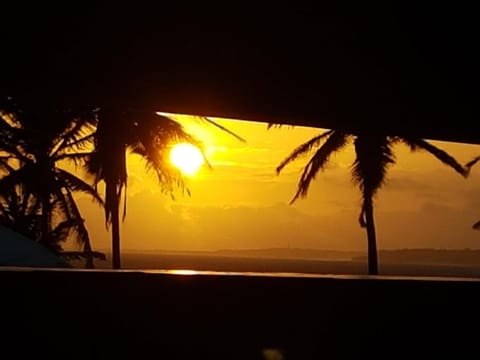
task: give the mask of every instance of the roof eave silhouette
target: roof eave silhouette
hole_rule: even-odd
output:
[[[284,6],[280,4],[265,9],[242,6],[237,9],[201,6],[185,8],[173,4],[163,5],[161,14],[154,8],[117,5],[113,8],[100,2],[93,5],[82,5],[75,9],[41,6],[42,16],[32,10],[26,15],[23,8],[12,8],[5,20],[4,48],[8,50],[2,60],[0,94],[27,97],[45,103],[54,100],[63,105],[117,106],[139,109],[220,117],[323,128],[336,128],[355,133],[364,131],[408,135],[430,139],[480,144],[478,100],[478,56],[475,46],[478,24],[471,11],[450,6],[433,15],[430,7],[411,9],[406,4],[393,10],[387,6],[370,9],[363,4],[357,9],[317,9],[298,5]],[[22,32],[18,29],[18,18],[30,30]]]

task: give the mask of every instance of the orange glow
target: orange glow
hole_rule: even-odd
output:
[[[163,192],[155,173],[145,171],[145,162],[136,154],[128,154],[128,216],[122,224],[122,249],[126,255],[131,251],[216,251],[220,249],[274,249],[279,248],[324,249],[365,252],[366,244],[364,231],[357,222],[361,198],[358,188],[351,183],[351,168],[355,155],[353,143],[334,154],[328,166],[318,174],[306,198],[289,205],[304,167],[314,152],[299,159],[277,177],[276,166],[296,147],[325,130],[296,126],[267,129],[266,123],[214,118],[210,119],[245,139],[244,143],[197,116],[162,113],[181,124],[184,129],[202,144],[211,168],[193,171],[194,181],[188,182],[189,197],[177,191],[172,199]],[[474,167],[468,179],[464,179],[426,152],[411,152],[407,146],[399,144],[393,148],[398,162],[389,170],[387,182],[375,198],[379,249],[418,248],[480,248],[479,232],[471,229],[471,225],[479,219],[480,167]],[[79,203],[86,220],[94,248],[108,253],[110,249],[110,234],[105,229],[102,208],[93,203],[86,195],[79,194]],[[480,154],[480,145],[472,145],[434,141],[433,143],[456,157],[460,163],[465,163]],[[182,269],[196,269],[187,256],[173,266]],[[145,268],[164,267],[166,262],[146,263]]]
[[[191,176],[197,173],[198,171],[204,163],[204,158],[200,150],[194,145],[187,143],[181,143],[175,145],[172,149],[170,153],[170,160],[174,166],[178,168],[183,174]]]
[[[197,271],[191,270],[169,270],[168,272],[169,274],[180,275],[197,275],[198,273]]]

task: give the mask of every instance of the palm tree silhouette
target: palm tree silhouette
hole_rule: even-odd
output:
[[[2,188],[0,192],[0,223],[32,239],[39,239],[41,236],[40,232],[41,214],[40,215],[41,205],[39,200],[23,192],[21,187],[12,187],[8,189]],[[0,166],[3,172],[6,166],[1,159],[0,162]]]
[[[395,158],[392,146],[397,143],[405,143],[412,151],[425,150],[445,164],[451,167],[465,178],[468,174],[467,169],[461,165],[449,154],[424,140],[406,136],[387,136],[379,134],[361,134],[355,135],[337,130],[329,130],[311,139],[298,147],[286,158],[280,163],[276,170],[278,174],[290,163],[314,150],[314,154],[307,163],[299,180],[296,193],[291,201],[291,204],[300,198],[306,197],[311,183],[315,178],[319,171],[324,170],[332,154],[339,151],[353,140],[356,156],[351,169],[352,180],[360,188],[362,199],[361,212],[359,218],[360,227],[366,228],[368,249],[368,273],[373,276],[378,274],[377,244],[374,217],[374,197],[385,182],[386,176],[389,166],[395,164]]]
[[[139,155],[146,161],[147,169],[152,170],[156,173],[162,191],[172,194],[175,189],[185,190],[185,185],[181,173],[170,164],[168,158],[171,145],[177,142],[187,142],[201,146],[197,140],[187,133],[179,123],[165,116],[160,115],[154,112],[106,108],[99,111],[99,119],[94,141],[95,145],[94,150],[88,162],[88,171],[94,175],[96,183],[105,182],[105,192],[104,203],[106,226],[112,228],[112,269],[121,269],[120,242],[120,215],[119,211],[122,193],[124,197],[123,220],[126,216],[127,164],[127,151]]]
[[[90,155],[87,146],[92,144],[93,136],[93,120],[85,118],[68,110],[51,111],[44,109],[21,109],[17,107],[6,108],[0,111],[0,171],[3,175],[0,179],[0,209],[4,221],[8,221],[15,227],[27,233],[45,246],[56,252],[62,252],[61,242],[72,236],[83,249],[90,266],[92,252],[89,235],[73,195],[74,192],[83,192],[103,206],[103,201],[95,189],[83,180],[61,166],[67,162],[82,164]]]

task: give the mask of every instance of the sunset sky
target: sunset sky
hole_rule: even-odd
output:
[[[353,159],[353,145],[333,157],[329,168],[318,176],[312,185],[308,198],[299,200],[294,205],[288,205],[296,189],[297,179],[308,158],[303,158],[287,167],[279,177],[275,172],[276,165],[295,147],[324,130],[301,127],[286,127],[267,129],[266,124],[244,121],[220,119],[215,120],[247,140],[245,144],[229,135],[192,117],[174,116],[189,131],[204,143],[212,168],[203,167],[197,174],[187,178],[191,196],[178,194],[174,200],[162,193],[153,175],[145,173],[144,164],[134,156],[129,156],[128,211],[126,220],[122,226],[122,250],[205,250],[286,247],[349,250],[366,250],[366,239],[363,231],[358,225],[360,193],[350,180],[350,169]],[[411,153],[407,147],[399,145],[396,149],[397,163],[390,170],[387,183],[376,198],[376,220],[379,249],[408,248],[480,248],[480,232],[471,229],[471,224],[480,218],[480,168],[474,168],[470,177],[466,180],[425,152]],[[79,203],[89,229],[94,249],[108,250],[110,246],[110,234],[105,231],[103,210],[85,197],[79,197]],[[433,143],[449,152],[463,163],[480,154],[480,146],[440,142]]]

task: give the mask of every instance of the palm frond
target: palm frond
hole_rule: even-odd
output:
[[[64,242],[68,238],[70,233],[73,226],[76,226],[77,220],[75,219],[69,219],[59,223],[50,233],[50,238],[54,240],[56,242]]]
[[[64,219],[63,221],[59,223],[55,229],[58,233],[53,233],[50,237],[59,236],[64,236],[64,238],[54,238],[58,241],[61,241],[67,237],[73,238],[76,242],[78,244],[85,248],[91,249],[89,235],[84,222],[77,205],[73,197],[71,189],[65,189],[65,191],[57,191],[55,197],[54,208],[58,213],[58,217]]]
[[[76,176],[70,173],[65,170],[57,168],[56,173],[59,179],[64,185],[67,188],[72,191],[76,191],[83,192],[89,195],[100,205],[104,206],[104,201],[98,193],[93,186],[87,183]]]
[[[153,121],[140,122],[137,126],[137,134],[136,141],[130,144],[129,148],[132,152],[141,156],[146,162],[147,169],[155,172],[163,192],[169,193],[173,193],[175,189],[185,190],[185,184],[181,172],[172,166],[169,161],[169,155],[172,144],[182,142],[191,143],[199,148],[208,166],[210,166],[209,162],[203,150],[202,144],[195,138],[184,130],[183,126],[177,122],[165,116],[157,114]]]
[[[0,157],[0,172],[4,170],[7,174],[8,173],[15,171],[15,169],[7,162],[13,157],[9,156],[5,156],[7,157]]]
[[[304,169],[297,186],[297,191],[290,203],[291,204],[295,202],[299,198],[307,195],[311,182],[315,179],[317,173],[325,167],[329,160],[331,155],[341,149],[348,143],[349,135],[340,131],[332,131],[325,142],[316,152],[307,164]]]
[[[66,224],[69,228],[68,235],[80,246],[85,249],[86,248],[90,248],[90,240],[88,232],[85,225],[85,221],[80,217],[76,217]]]
[[[401,140],[406,144],[414,151],[420,149],[424,150],[428,152],[434,156],[439,160],[452,168],[461,175],[465,177],[468,175],[468,171],[466,167],[462,166],[457,160],[445,151],[422,139],[417,139],[402,137]]]
[[[50,149],[50,156],[53,156],[68,149],[71,149],[80,144],[86,140],[94,131],[97,120],[96,115],[93,111],[83,112],[80,114],[79,112],[75,112],[70,109],[69,110],[60,112],[55,112],[55,115],[60,114],[62,120],[57,122],[58,127],[54,131],[52,139],[50,141],[51,146]]]
[[[173,195],[173,191],[178,190],[190,192],[186,189],[184,180],[181,172],[170,164],[167,155],[168,148],[163,151],[163,156],[160,151],[156,156],[151,156],[152,150],[148,151],[142,144],[136,144],[130,148],[132,153],[140,156],[145,163],[145,168],[147,172],[153,172],[156,176],[161,188],[162,193]]]
[[[81,147],[93,142],[94,122],[86,119],[89,115],[75,113],[68,109],[52,109],[47,107],[30,107],[26,110],[16,107],[13,116],[2,114],[0,122],[0,151],[7,156],[15,159],[15,166],[8,167],[8,158],[2,156],[0,167],[9,173],[0,179],[0,202],[5,206],[8,197],[12,219],[19,228],[23,229],[37,239],[44,238],[46,245],[56,252],[62,250],[59,242],[64,240],[70,232],[76,236],[81,232],[81,236],[85,238],[84,225],[71,191],[85,192],[103,205],[102,199],[93,188],[82,180],[64,170],[58,168],[56,163],[60,160],[71,160],[79,163],[89,159],[89,153],[78,151]],[[51,228],[55,226],[54,232],[49,231],[47,235],[41,225],[40,217],[45,220],[45,202],[48,198],[48,219]]]
[[[386,179],[386,173],[390,164],[395,164],[395,157],[392,148],[392,144],[387,137],[379,135],[358,135],[354,142],[356,157],[352,166],[352,179],[354,183],[358,185],[364,197],[373,197],[377,191],[384,183]]]
[[[224,126],[216,122],[208,117],[201,117],[203,120],[212,125],[227,133],[235,138],[240,141],[246,143],[247,141],[243,138],[235,133]]]
[[[54,152],[53,152],[52,156],[58,156],[58,154],[77,151],[79,149],[84,149],[94,145],[95,135],[94,131],[82,137],[75,139],[68,143],[66,142],[62,143],[62,146],[58,146],[60,147]]]
[[[31,169],[26,166],[20,167],[22,168],[12,170],[6,175],[0,178],[0,192],[11,189],[18,185],[24,185],[27,181],[31,183],[35,182],[35,178],[31,176],[32,174]]]
[[[72,206],[64,191],[65,188],[60,184],[54,191],[53,196],[53,200],[51,204],[51,209],[52,213],[55,213],[56,217],[62,219],[71,220],[75,218],[72,212]]]
[[[60,149],[65,147],[68,142],[73,141],[79,136],[78,132],[82,130],[82,125],[79,121],[74,121],[74,119],[69,119],[62,128],[54,132],[53,138],[50,142],[49,156],[55,156],[60,150]]]
[[[0,198],[0,218],[7,218],[9,215],[9,209],[8,205],[3,203]]]
[[[277,166],[276,171],[278,175],[281,172],[285,166],[294,161],[299,157],[306,154],[310,151],[315,147],[319,146],[322,140],[334,133],[334,129],[323,133],[313,138],[299,146],[286,158]]]
[[[110,122],[115,119],[106,117],[108,121],[100,124],[97,130],[95,140],[96,144],[91,156],[88,160],[86,168],[89,173],[94,175],[95,179],[93,188],[96,190],[100,180],[105,183],[104,207],[105,217],[105,222],[107,229],[111,223],[113,215],[120,203],[120,198],[127,183],[126,144],[125,135],[127,131],[121,128],[119,137],[112,137],[112,134],[108,132]],[[129,129],[129,137],[134,137],[134,129]]]
[[[467,176],[469,175],[472,167],[479,161],[480,161],[480,156],[475,157],[475,158],[468,162],[464,165],[466,172]]]
[[[6,191],[2,192],[0,195],[0,221],[1,223],[26,236],[37,240],[40,228],[40,221],[38,213],[31,208],[24,206],[24,204],[30,196],[19,192],[20,188],[18,187],[13,187]]]
[[[17,108],[11,108],[9,109],[0,109],[0,131],[3,132],[13,133],[17,130],[22,128],[22,123],[20,122],[16,113]]]
[[[18,202],[21,212],[27,215],[32,215],[40,213],[41,203],[40,199],[36,196],[26,191],[24,186],[21,186],[16,189],[16,195],[18,193]]]
[[[98,183],[104,178],[102,165],[99,152],[95,149],[86,160],[86,163],[84,164],[86,172],[90,175],[94,177],[94,187],[97,187]]]
[[[58,161],[67,160],[71,162],[76,166],[81,165],[85,165],[89,160],[92,155],[92,152],[73,152],[71,153],[65,153],[54,157],[54,161]]]
[[[16,159],[21,162],[31,162],[31,156],[29,157],[25,152],[22,145],[25,143],[24,139],[19,136],[14,135],[10,137],[5,135],[5,133],[0,133],[0,149],[4,152],[9,156]]]

